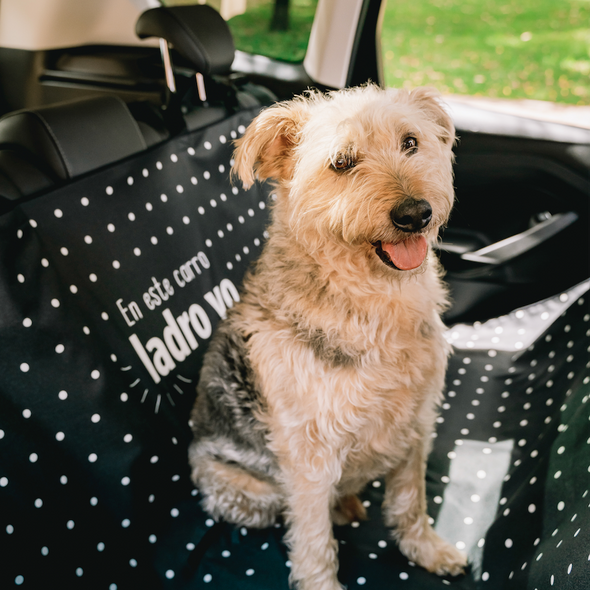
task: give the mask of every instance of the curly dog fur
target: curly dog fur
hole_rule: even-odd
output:
[[[427,521],[425,494],[425,466],[443,387],[448,353],[440,315],[448,303],[438,261],[431,248],[450,213],[454,199],[452,170],[454,127],[433,90],[396,91],[367,86],[328,94],[312,93],[262,111],[236,145],[234,172],[248,188],[256,179],[272,179],[277,187],[269,237],[259,261],[245,279],[241,300],[218,327],[205,359],[192,418],[194,437],[189,452],[193,480],[202,492],[204,508],[214,517],[244,526],[266,527],[283,513],[289,528],[286,537],[292,563],[291,583],[301,590],[340,590],[337,578],[337,548],[331,525],[366,517],[357,495],[373,478],[385,477],[384,519],[405,556],[437,574],[459,574],[467,562],[464,555],[437,535]]]

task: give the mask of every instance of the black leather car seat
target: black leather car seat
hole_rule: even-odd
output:
[[[11,206],[18,200],[37,194],[145,150],[149,146],[165,138],[164,134],[145,124],[135,120],[126,104],[119,97],[108,96],[73,101],[17,111],[6,115],[0,119],[0,212]]]

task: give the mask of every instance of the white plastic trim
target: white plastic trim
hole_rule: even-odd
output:
[[[0,46],[33,51],[92,44],[133,45],[144,45],[157,46],[158,39],[139,40],[135,34],[135,22],[142,11],[153,5],[152,0],[54,0],[0,0]]]
[[[311,32],[308,48],[303,64],[308,75],[316,82],[335,88],[343,88],[346,84],[353,47],[362,5],[362,0],[319,0]]]

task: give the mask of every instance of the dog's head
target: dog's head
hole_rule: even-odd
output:
[[[374,85],[326,94],[314,93],[266,109],[252,123],[237,144],[234,172],[248,188],[255,180],[273,179],[277,185],[278,201],[275,212],[287,225],[295,238],[312,250],[319,248],[327,241],[362,250],[373,267],[388,267],[404,271],[419,268],[427,255],[428,244],[436,240],[439,228],[446,223],[454,200],[452,167],[455,132],[451,119],[439,103],[438,93],[433,89],[399,90],[381,90]]]

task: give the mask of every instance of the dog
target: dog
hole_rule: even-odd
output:
[[[449,349],[440,315],[448,304],[441,269],[431,247],[449,216],[454,198],[452,163],[455,130],[434,89],[386,90],[370,85],[325,94],[315,92],[269,107],[258,115],[235,145],[233,172],[248,189],[256,180],[272,180],[277,188],[268,239],[256,264],[246,276],[240,300],[217,327],[204,360],[191,419],[194,438],[188,450],[193,480],[202,495],[202,506],[212,517],[247,527],[268,527],[283,514],[291,564],[290,583],[300,590],[339,590],[337,548],[332,526],[367,518],[358,496],[368,482],[383,476],[386,484],[382,516],[406,557],[438,575],[462,573],[467,557],[436,534],[427,520],[425,493],[425,467],[442,393]]]

